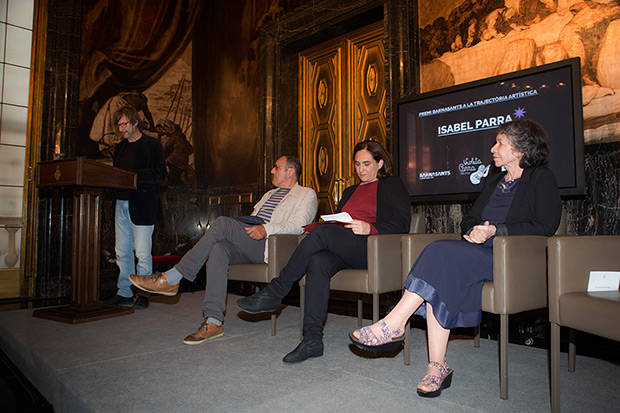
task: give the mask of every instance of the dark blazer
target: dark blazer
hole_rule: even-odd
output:
[[[410,199],[407,191],[402,181],[399,177],[385,177],[379,179],[377,191],[377,215],[376,222],[371,223],[377,230],[379,234],[400,233],[408,233],[410,228],[411,213],[410,208]],[[353,186],[346,188],[335,212],[340,212],[359,184]]]
[[[556,180],[553,172],[543,166],[532,168],[527,168],[523,172],[504,224],[496,224],[496,236],[509,235],[539,235],[550,236],[554,234],[560,222],[562,211],[562,207]],[[492,174],[485,179],[480,195],[472,207],[471,211],[462,218],[461,229],[463,234],[468,234],[474,226],[482,223],[481,214],[496,187],[506,172]]]
[[[167,172],[163,148],[159,142],[153,138],[143,134],[139,140],[140,146],[138,152],[138,158],[135,160],[133,172],[137,173],[137,189],[133,191],[129,191],[129,211],[132,222],[136,225],[152,225],[163,218],[162,207],[159,192],[159,185],[164,182],[167,176]],[[113,162],[114,166],[118,166],[119,158],[128,142],[126,138],[116,145],[114,155]]]

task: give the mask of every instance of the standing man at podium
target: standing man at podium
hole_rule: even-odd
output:
[[[167,178],[167,173],[163,148],[157,140],[141,133],[139,115],[133,107],[125,106],[116,111],[112,117],[124,139],[116,145],[113,157],[113,166],[137,173],[137,190],[116,190],[115,223],[115,251],[119,273],[117,294],[105,303],[115,305],[132,306],[136,309],[146,308],[148,304],[148,296],[138,296],[134,304],[131,283],[128,278],[130,274],[152,274],[152,236],[155,223],[163,218],[159,189],[159,185]],[[134,252],[137,259],[137,267],[134,256]]]

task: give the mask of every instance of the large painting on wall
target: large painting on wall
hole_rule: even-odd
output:
[[[84,2],[80,82],[79,143],[78,153],[95,157],[110,158],[115,146],[122,138],[112,121],[113,113],[123,105],[134,106],[140,114],[142,131],[160,141],[164,149],[169,176],[167,182],[168,186],[192,187],[196,185],[194,150],[192,90],[192,46],[193,28],[200,9],[199,0],[165,1],[155,2],[143,0],[129,2],[118,0],[93,0]]]
[[[134,105],[144,119],[144,132],[160,140],[164,148],[169,174],[167,186],[195,186],[227,191],[248,190],[257,185],[261,163],[259,116],[260,105],[258,68],[260,31],[262,27],[286,12],[298,7],[308,0],[244,0],[234,1],[170,0],[84,0],[83,5],[83,21],[80,84],[79,153],[108,158],[121,136],[115,135],[110,117],[119,105]]]
[[[420,49],[421,57],[420,80],[420,91],[424,92],[574,57],[581,58],[584,122],[586,143],[596,143],[620,139],[620,2],[616,0],[582,1],[570,0],[493,0],[487,1],[463,0],[419,0]]]

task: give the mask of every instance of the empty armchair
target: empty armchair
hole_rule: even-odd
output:
[[[282,268],[286,265],[290,257],[298,244],[298,239],[299,235],[287,234],[278,234],[268,237],[268,263],[258,263],[238,264],[230,265],[229,270],[228,279],[233,280],[263,283],[267,283],[277,276]],[[275,312],[271,315],[271,334],[276,335],[276,315]]]
[[[587,292],[590,271],[620,271],[620,261],[618,257],[620,250],[620,236],[554,236],[548,240],[549,317],[551,325],[551,347],[550,351],[551,367],[551,411],[560,412],[560,326],[571,328],[569,348],[569,371],[574,371],[576,349],[572,328],[614,340],[620,341],[620,291],[597,292],[591,293]]]

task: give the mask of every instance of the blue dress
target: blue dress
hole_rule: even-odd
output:
[[[493,281],[493,237],[482,244],[474,244],[464,240],[442,240],[431,243],[422,252],[412,267],[403,287],[421,296],[425,301],[414,314],[426,317],[426,301],[431,304],[436,318],[442,327],[449,329],[460,327],[469,327],[479,325],[481,320],[481,293],[485,281]],[[508,185],[502,180],[493,193],[482,213],[482,222],[487,221],[491,224],[504,223],[518,184],[518,179]]]

